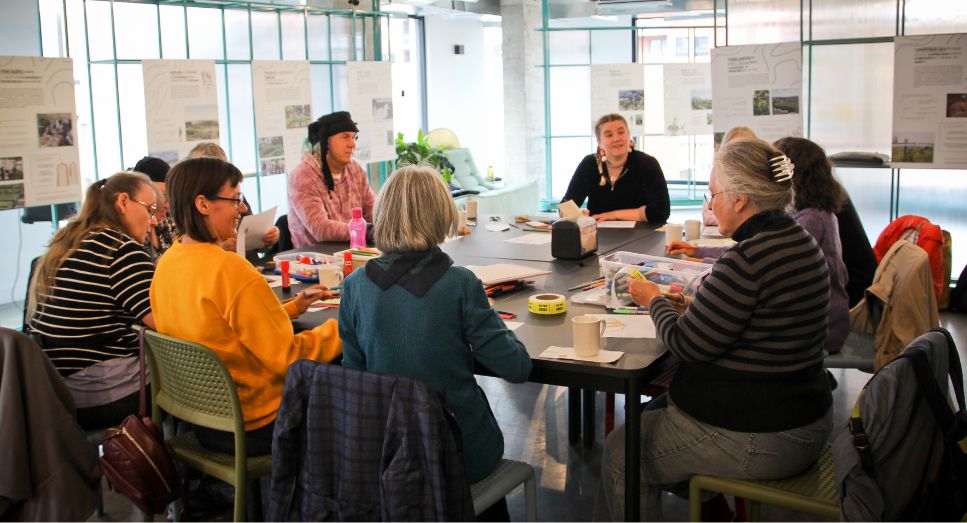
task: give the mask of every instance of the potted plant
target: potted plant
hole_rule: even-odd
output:
[[[398,133],[396,140],[397,164],[406,164],[417,165],[422,163],[427,164],[437,169],[441,174],[445,182],[449,185],[451,182],[454,166],[440,149],[433,147],[427,143],[423,131],[419,129],[416,142],[405,142],[403,132]]]

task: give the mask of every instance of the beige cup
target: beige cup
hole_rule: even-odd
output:
[[[330,288],[341,284],[343,280],[343,269],[341,265],[335,264],[318,265],[318,278],[320,284]]]
[[[468,214],[466,210],[458,210],[459,217],[458,226],[458,234],[466,227],[467,219]]]
[[[607,324],[605,320],[587,315],[572,317],[574,347],[575,355],[581,357],[592,357],[597,356],[601,348],[602,340]]]
[[[466,206],[467,218],[470,220],[476,220],[477,216],[477,200],[471,198],[466,201]]]
[[[685,239],[689,241],[699,239],[701,235],[701,220],[686,220],[684,223]]]
[[[666,245],[670,245],[674,241],[682,241],[683,227],[681,224],[666,223],[665,227],[666,237]]]

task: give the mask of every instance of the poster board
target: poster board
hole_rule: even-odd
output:
[[[310,67],[308,61],[272,61],[252,60],[252,83],[255,117],[255,128],[259,162],[259,172],[261,176],[279,175],[287,172],[300,163],[303,144],[307,136],[307,126],[313,121],[311,109]]]
[[[670,136],[712,134],[712,88],[710,63],[696,63],[694,64],[664,64],[663,69],[664,107],[665,123],[664,134]]]
[[[80,201],[82,192],[77,141],[77,124],[72,60],[68,58],[0,57],[0,177],[0,210]]]
[[[195,145],[205,142],[218,143],[220,136],[216,87],[215,62],[211,60],[142,60],[143,71],[148,148],[149,154],[173,164],[184,158]]]
[[[645,134],[644,122],[645,108],[644,85],[645,64],[636,63],[632,64],[612,64],[590,65],[591,116],[594,121],[606,114],[615,113],[622,115],[628,123],[629,133],[633,136],[641,136]]]
[[[967,34],[943,34],[935,35],[896,37],[894,44],[894,88],[893,123],[891,147],[892,157],[891,166],[901,168],[943,168],[960,169],[967,168]]]
[[[800,42],[722,47],[711,50],[712,102],[714,109],[713,129],[717,138],[735,126],[748,126],[763,140],[771,142],[786,136],[803,136],[803,120],[801,112],[802,92],[802,51]]]
[[[348,101],[348,110],[360,130],[354,158],[362,164],[384,161],[396,160],[393,105],[392,62],[361,61],[362,62],[347,62]]]

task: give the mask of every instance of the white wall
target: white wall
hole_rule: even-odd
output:
[[[0,304],[9,303],[12,298],[18,302],[24,297],[30,260],[43,252],[52,232],[52,228],[49,222],[29,225],[20,223],[21,210],[0,210],[0,238],[2,242],[0,257]],[[40,56],[39,20],[37,0],[3,0],[2,13],[0,17],[0,56]],[[20,322],[18,317],[14,324],[3,323],[7,327],[20,327]]]
[[[482,174],[486,175],[486,166],[494,162],[486,153],[488,141],[501,141],[501,136],[487,136],[483,123],[489,112],[495,110],[487,101],[484,73],[484,45],[483,26],[479,19],[429,16],[425,18],[426,48],[427,100],[428,131],[440,127],[450,128],[458,137],[462,146],[471,150],[478,168]],[[454,45],[463,45],[464,53],[460,55],[454,54]],[[407,136],[408,141],[416,138]]]

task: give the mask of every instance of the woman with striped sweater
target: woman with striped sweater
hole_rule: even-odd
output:
[[[685,487],[693,473],[745,479],[778,479],[799,473],[817,459],[831,430],[832,398],[822,363],[830,289],[828,271],[822,252],[811,236],[784,211],[791,199],[792,164],[770,144],[757,139],[743,139],[724,145],[715,159],[708,197],[722,232],[738,242],[718,259],[694,298],[680,306],[648,281],[635,281],[630,291],[638,305],[649,306],[661,340],[681,362],[663,408],[645,410],[641,417],[641,517],[651,521],[662,520],[660,492]],[[602,475],[612,514],[618,517],[624,504],[624,427],[613,432],[607,442]]]

